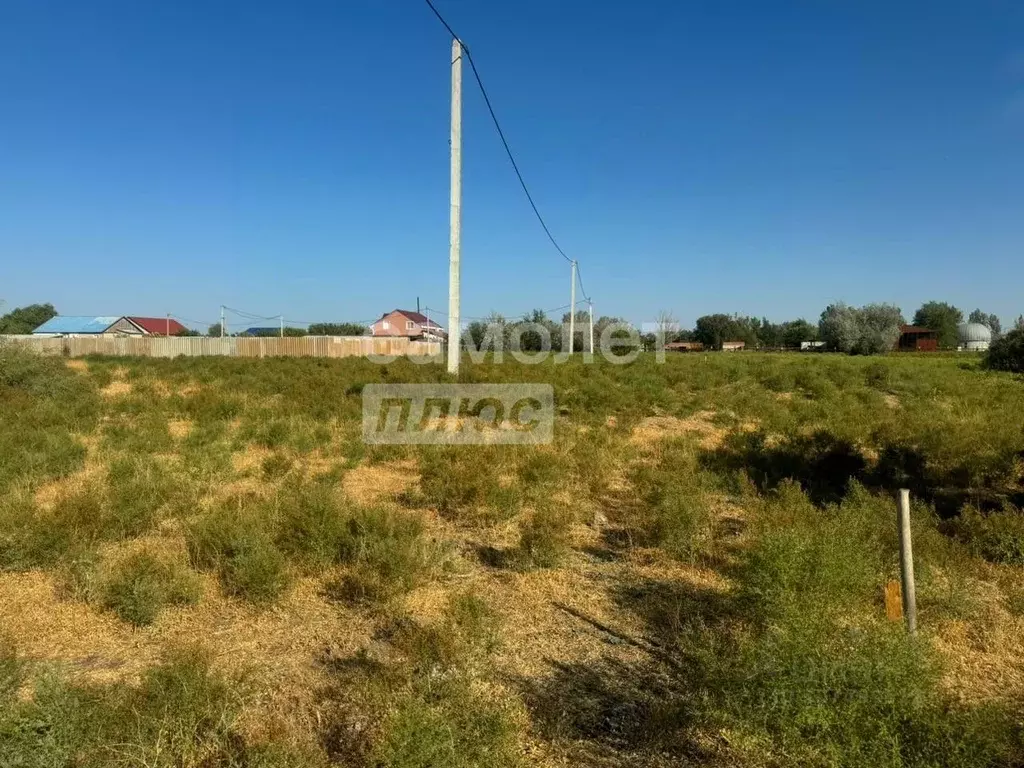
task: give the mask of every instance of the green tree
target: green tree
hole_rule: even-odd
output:
[[[992,343],[988,351],[985,361],[986,366],[992,369],[1020,373],[1024,373],[1024,328],[1012,330],[1004,336]]]
[[[185,329],[172,335],[179,337],[199,337],[203,335],[201,332],[191,329]]]
[[[212,337],[218,337],[222,335],[222,328],[221,323],[216,323],[210,325],[207,330],[207,336]]]
[[[1024,331],[1024,315],[1019,315],[1017,319],[1014,324],[1014,330],[1020,330]]]
[[[939,346],[948,349],[954,349],[958,343],[958,326],[963,320],[963,314],[961,310],[947,302],[929,301],[922,305],[914,315],[913,324],[933,330],[937,333]]]
[[[0,317],[0,334],[29,334],[38,327],[58,314],[52,303],[45,304],[34,304],[23,307],[16,308],[10,312]]]
[[[853,354],[880,354],[891,350],[898,341],[904,320],[900,308],[886,304],[870,304],[858,309],[839,301],[823,310],[819,324],[819,334],[829,350]]]
[[[734,340],[738,334],[737,324],[733,317],[725,314],[712,314],[699,317],[696,322],[694,332],[694,339],[700,342],[708,349],[720,350],[724,341]]]
[[[981,324],[987,326],[992,332],[994,338],[998,338],[1001,334],[1001,322],[998,316],[994,314],[986,314],[980,309],[976,309],[969,314],[968,322]]]
[[[806,320],[802,318],[782,324],[782,330],[783,346],[791,348],[799,348],[803,342],[814,341],[818,339],[818,328]]]
[[[308,335],[323,336],[359,336],[368,334],[369,328],[363,324],[350,322],[342,322],[340,323],[314,323],[309,325],[308,330]]]

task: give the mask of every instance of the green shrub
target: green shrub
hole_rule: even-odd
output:
[[[965,508],[951,526],[955,535],[977,554],[992,562],[1016,565],[1024,565],[1024,512],[1008,505],[1001,511],[984,514],[971,507]]]
[[[568,510],[560,510],[548,505],[541,505],[521,526],[518,554],[520,561],[524,564],[544,568],[555,567],[564,559],[571,549],[570,531],[572,520]]]
[[[661,547],[672,556],[683,561],[693,562],[707,552],[714,536],[714,520],[710,506],[706,478],[697,471],[693,449],[689,442],[676,440],[663,443],[656,465],[641,464],[632,472],[632,485],[640,490],[640,506],[627,522],[633,541],[642,545]]]
[[[864,376],[866,385],[872,388],[885,391],[891,389],[892,379],[891,370],[890,366],[880,362],[873,362],[866,366],[864,370]]]
[[[145,671],[138,686],[121,683],[102,685],[75,683],[51,673],[38,681],[33,697],[0,711],[0,764],[14,766],[87,766],[99,768],[142,765],[157,768],[198,768],[202,766],[295,766],[317,764],[316,756],[302,760],[282,745],[263,745],[250,741],[237,726],[244,697],[239,683],[212,673],[207,655],[194,650],[172,651],[162,663]]]
[[[255,505],[244,509],[240,500],[237,504],[228,504],[205,515],[190,527],[188,542],[190,557],[195,567],[216,569],[227,593],[258,603],[269,602],[277,598],[291,584],[285,557],[275,544],[273,534],[273,521],[267,519]]]
[[[432,447],[421,452],[420,463],[422,500],[449,518],[472,521],[492,521],[509,519],[518,511],[522,502],[522,486],[514,483],[515,466],[511,446]]]
[[[113,611],[122,619],[138,626],[151,624],[165,605],[195,604],[199,599],[200,585],[195,575],[177,563],[165,561],[145,552],[139,552],[129,557],[115,567],[102,586],[102,606]]]
[[[325,482],[288,484],[277,497],[278,530],[277,541],[279,548],[288,555],[298,559],[308,566],[322,568],[340,562],[343,555],[343,542],[347,535],[346,527],[350,511],[349,506],[342,501],[335,487]]]
[[[992,343],[986,355],[985,366],[993,370],[1007,371],[1017,373],[1024,373],[1024,330],[1015,329]]]
[[[339,561],[354,566],[330,590],[337,596],[345,600],[372,602],[386,600],[411,590],[425,581],[438,569],[444,565],[445,555],[441,547],[426,535],[424,522],[421,515],[382,508],[359,508],[352,510],[347,518],[339,543]]]

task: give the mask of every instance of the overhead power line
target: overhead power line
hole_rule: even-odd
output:
[[[430,9],[451,35],[460,42],[497,132],[525,195],[537,219],[551,243],[562,257],[569,262],[573,261],[564,251],[555,239],[539,210],[529,190],[504,133],[469,48],[455,32],[430,0],[424,0]]]

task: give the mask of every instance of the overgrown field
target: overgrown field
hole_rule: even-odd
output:
[[[555,442],[542,446],[366,446],[361,439],[361,391],[366,382],[448,382],[439,366],[302,359],[44,360],[0,346],[0,766],[595,766],[1021,766],[1024,755],[1024,379],[982,370],[970,356],[678,355],[626,364],[468,364],[461,379],[468,382],[547,382],[556,390]],[[912,489],[920,632],[915,641],[884,615],[883,588],[898,575],[894,490]]]

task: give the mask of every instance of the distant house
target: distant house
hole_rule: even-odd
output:
[[[33,330],[32,335],[67,336],[123,335],[132,335],[139,336],[144,334],[142,329],[123,316],[67,316],[57,315]]]
[[[70,336],[116,335],[121,336],[159,336],[174,335],[188,329],[174,319],[133,316],[67,316],[57,315],[33,330],[33,335]]]
[[[405,337],[410,339],[443,340],[447,337],[442,327],[421,313],[407,310],[396,309],[385,314],[371,325],[371,334],[376,337]]]
[[[173,318],[168,318],[132,316],[125,318],[142,330],[145,335],[156,336],[175,336],[181,333],[188,331],[188,328]]]
[[[905,325],[901,327],[901,333],[896,348],[901,351],[924,351],[933,352],[938,350],[938,333],[934,330],[917,326]]]
[[[745,341],[723,341],[722,344],[722,351],[740,351],[745,349]]]
[[[827,342],[821,341],[800,341],[800,351],[823,351]]]
[[[704,346],[701,342],[687,341],[680,341],[678,342],[672,342],[664,344],[664,349],[668,351],[689,352],[696,352],[703,351]]]

